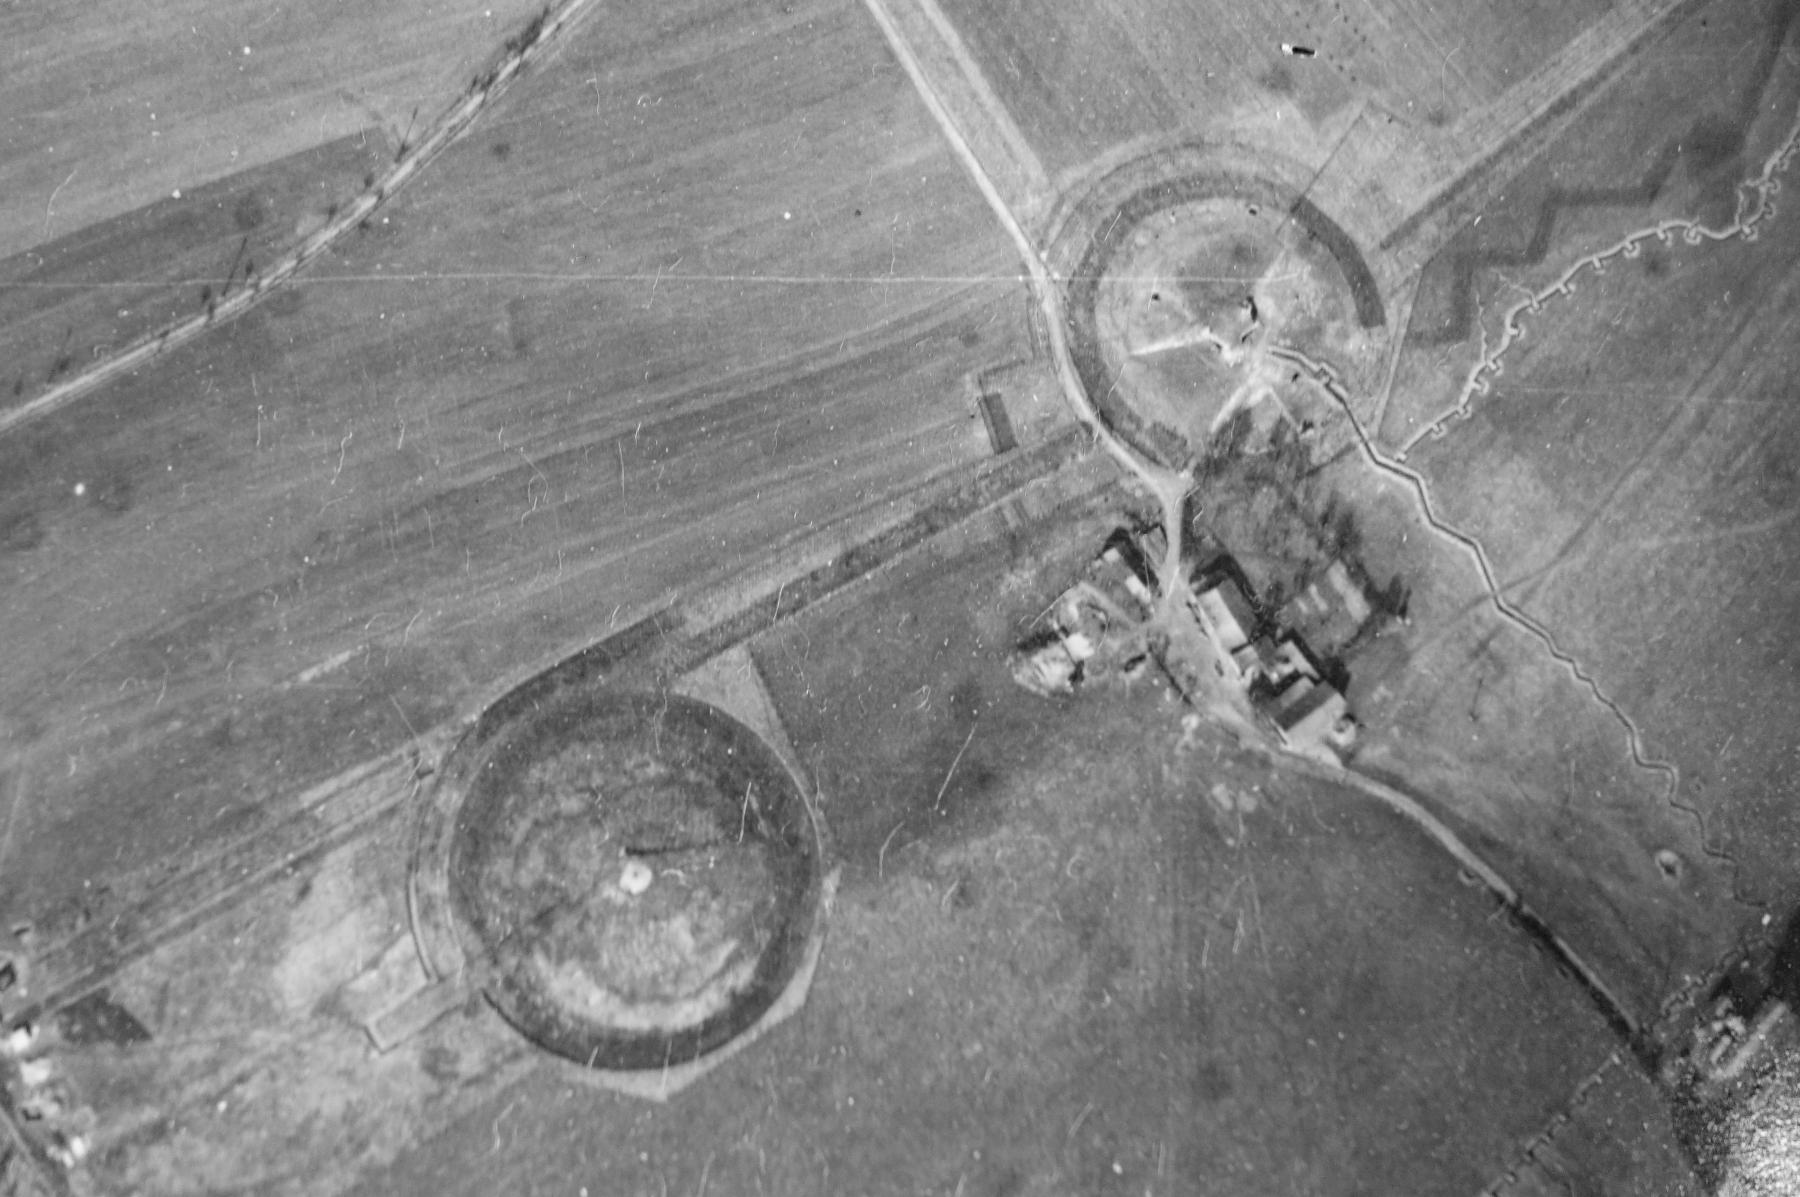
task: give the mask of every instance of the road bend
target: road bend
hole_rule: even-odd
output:
[[[864,1],[951,147],[1015,245],[1027,272],[1025,278],[1045,319],[1055,369],[1065,399],[1077,419],[1106,451],[1155,495],[1162,507],[1168,545],[1162,577],[1164,614],[1171,614],[1184,583],[1180,564],[1184,501],[1191,487],[1191,477],[1143,459],[1101,419],[1079,379],[1068,347],[1062,291],[1045,258],[1001,195],[928,78],[889,11],[886,0]],[[1520,922],[1557,952],[1627,1042],[1639,1038],[1640,1025],[1591,965],[1568,943],[1530,910],[1517,889],[1428,809],[1406,793],[1341,767],[1333,769],[1271,748],[1270,762],[1348,784],[1414,823],[1474,877]]]

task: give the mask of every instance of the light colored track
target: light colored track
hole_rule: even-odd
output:
[[[204,312],[152,331],[21,405],[0,413],[0,436],[59,410],[115,379],[143,367],[169,351],[197,339],[211,329],[243,315],[371,215],[468,130],[480,114],[500,96],[530,62],[542,56],[596,0],[558,0],[528,29],[530,33],[512,41],[499,64],[477,78],[460,99],[428,128],[418,143],[404,147],[391,167],[354,198],[337,209],[331,218],[241,289],[213,302]]]
[[[1561,112],[1569,97],[1593,96],[1606,79],[1628,62],[1633,52],[1667,29],[1699,0],[1619,0],[1546,60],[1540,68],[1505,89],[1495,100],[1474,110],[1446,131],[1427,135],[1422,151],[1426,162],[1445,164],[1441,171],[1428,173],[1435,179],[1411,206],[1407,215],[1380,239],[1382,249],[1391,249],[1412,237],[1435,214],[1441,214],[1446,204],[1484,178],[1503,179],[1509,172],[1496,168],[1498,160],[1510,157],[1554,128],[1573,118],[1582,105]]]
[[[1052,354],[1064,396],[1078,420],[1115,459],[1161,498],[1174,485],[1185,491],[1185,485],[1177,475],[1142,462],[1100,419],[1075,373],[1067,343],[1060,288],[1051,275],[1045,259],[999,191],[937,93],[883,0],[864,0],[867,7],[950,146],[1014,244],[1028,272],[1028,281],[1044,316]]]
[[[1162,506],[1168,543],[1163,570],[1165,602],[1173,602],[1179,583],[1183,502],[1191,484],[1188,477],[1141,460],[1103,421],[1089,399],[1074,368],[1068,345],[1061,287],[1050,272],[1047,261],[1005,199],[938,94],[884,0],[864,0],[867,7],[943,135],[1014,244],[1028,272],[1027,281],[1040,308],[1049,340],[1049,348],[1063,396],[1078,421],[1108,453],[1150,490]]]
[[[991,175],[997,166],[1020,191],[1013,204],[1028,219],[1048,198],[1051,192],[1050,180],[1034,148],[1018,126],[961,37],[936,0],[896,0],[901,4],[911,4],[924,16],[967,89],[979,116],[977,126],[984,123],[990,136],[984,140],[1003,161],[984,167]],[[978,126],[971,134],[978,137],[983,132]]]

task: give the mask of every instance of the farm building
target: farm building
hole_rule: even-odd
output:
[[[1341,763],[1341,755],[1354,745],[1356,726],[1343,695],[1329,684],[1301,676],[1279,694],[1268,708],[1285,747],[1292,752],[1334,764]]]
[[[1233,654],[1249,644],[1257,621],[1254,611],[1237,581],[1227,578],[1196,592],[1194,609],[1206,634],[1223,653]]]

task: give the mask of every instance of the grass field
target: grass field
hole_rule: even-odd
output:
[[[119,0],[79,6],[11,6],[0,19],[0,100],[9,116],[0,126],[0,257],[5,257],[192,189],[375,128],[397,142],[417,107],[421,122],[435,116],[494,54],[502,40],[542,6],[535,0],[444,0],[364,7],[321,0],[275,8],[239,0],[180,0],[149,6]]]
[[[1451,515],[1485,540],[1517,602],[1555,629],[1644,727],[1650,742],[1681,766],[1684,799],[1705,812],[1711,834],[1742,863],[1744,888],[1762,901],[1792,897],[1787,838],[1800,829],[1784,796],[1792,766],[1791,710],[1798,700],[1791,644],[1796,618],[1792,525],[1797,498],[1792,465],[1800,435],[1787,395],[1796,365],[1795,262],[1800,260],[1800,224],[1782,212],[1755,241],[1678,248],[1664,260],[1624,265],[1592,283],[1580,308],[1524,345],[1490,400],[1450,437],[1423,445],[1419,460],[1430,477],[1460,479],[1446,494]],[[1596,386],[1596,345],[1606,354]]]
[[[204,310],[209,302],[246,283],[246,277],[290,247],[299,229],[320,223],[326,208],[361,189],[366,177],[387,167],[393,151],[383,133],[366,131],[183,191],[140,209],[36,246],[0,263],[0,359],[7,363],[0,385],[0,411],[29,402],[48,387],[134,339]]]
[[[1730,874],[1706,854],[1692,819],[1666,803],[1660,777],[1633,765],[1629,740],[1616,720],[1535,638],[1494,611],[1473,560],[1424,520],[1409,489],[1372,468],[1324,404],[1302,410],[1319,425],[1312,464],[1301,471],[1292,497],[1316,522],[1332,511],[1355,519],[1354,556],[1376,586],[1403,585],[1406,616],[1344,651],[1350,703],[1361,728],[1352,768],[1405,790],[1457,829],[1591,965],[1633,1018],[1651,1022],[1674,977],[1709,966],[1743,913],[1730,899]],[[1296,547],[1269,514],[1266,484],[1237,495],[1202,490],[1203,526],[1221,537],[1257,587],[1291,578]],[[1679,858],[1670,877],[1655,862],[1665,848]],[[1317,568],[1314,541],[1297,550]],[[1282,469],[1262,458],[1263,477]]]
[[[405,740],[701,578],[721,576],[854,510],[885,505],[926,477],[991,453],[965,375],[1026,357],[1023,294],[1006,246],[860,10],[688,7],[591,20],[551,67],[526,77],[488,124],[353,241],[242,319],[123,383],[16,432],[0,448],[10,486],[4,543],[5,636],[16,645],[3,702],[18,803],[5,842],[3,908],[52,939],[130,902],[161,868],[220,838],[251,833],[276,795],[290,795]]]
[[[1046,520],[954,538],[758,637],[753,647],[799,753],[819,774],[846,870],[821,971],[802,1013],[665,1107],[629,1102],[572,1081],[567,1068],[529,1052],[479,1006],[459,1010],[388,1056],[370,1059],[354,1024],[382,974],[396,970],[398,834],[391,824],[282,876],[117,979],[106,1000],[142,1019],[154,1038],[125,1050],[97,1035],[58,1056],[95,1104],[103,1142],[88,1175],[117,1191],[251,1183],[264,1193],[434,1191],[454,1194],[587,1186],[591,1192],[869,1193],[964,1192],[1267,1192],[1270,1178],[1311,1193],[1471,1191],[1501,1170],[1612,1047],[1593,1012],[1414,829],[1355,793],[1306,778],[1282,777],[1205,729],[1187,730],[1157,681],[1052,704],[1022,692],[1006,677],[1005,655],[1019,627],[1079,564],[1067,530],[1103,530],[1112,511],[1094,503]]]
[[[1666,37],[1642,53],[1625,75],[1549,148],[1506,185],[1499,199],[1471,217],[1421,271],[1403,348],[1380,430],[1384,443],[1404,445],[1458,398],[1485,346],[1499,345],[1503,313],[1527,291],[1541,291],[1581,258],[1611,246],[1625,233],[1670,219],[1692,219],[1719,229],[1733,222],[1737,182],[1752,174],[1792,122],[1800,77],[1779,55],[1788,38],[1793,9],[1785,3],[1728,3],[1721,1],[1695,7]]]

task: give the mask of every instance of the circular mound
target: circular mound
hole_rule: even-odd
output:
[[[753,1026],[785,990],[800,964],[818,912],[822,881],[817,829],[796,781],[772,750],[747,727],[707,704],[673,695],[602,694],[516,715],[517,726],[499,730],[462,794],[443,853],[449,917],[472,979],[507,1021],[540,1046],[585,1066],[614,1070],[660,1069],[692,1062]]]

